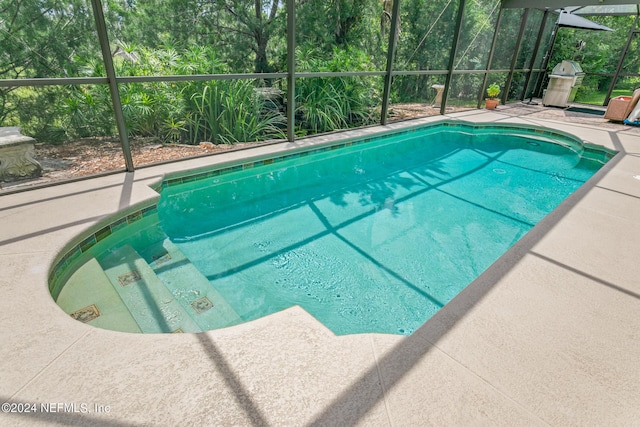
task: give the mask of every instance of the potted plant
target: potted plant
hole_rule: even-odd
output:
[[[497,83],[493,83],[486,90],[488,98],[485,99],[486,109],[491,110],[495,109],[500,101],[497,98],[500,92],[500,88]]]

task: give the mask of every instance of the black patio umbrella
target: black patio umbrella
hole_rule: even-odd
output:
[[[565,9],[561,9],[556,25],[559,27],[566,27],[600,31],[615,31],[607,26],[601,25],[582,17],[572,13]]]

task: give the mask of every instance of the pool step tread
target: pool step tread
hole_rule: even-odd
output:
[[[237,313],[207,279],[178,247],[167,238],[161,245],[165,253],[160,252],[153,258],[157,258],[149,264],[186,311],[191,314],[193,318],[203,330],[215,329],[230,326],[242,322],[241,317]]]
[[[101,265],[115,290],[120,296],[143,332],[148,333],[183,332],[201,332],[200,328],[166,287],[147,262],[129,245],[122,245],[100,260]]]
[[[96,327],[118,331],[140,333],[142,331],[98,262],[95,258],[91,258],[78,268],[69,279],[61,291],[56,302],[64,311],[75,319]]]

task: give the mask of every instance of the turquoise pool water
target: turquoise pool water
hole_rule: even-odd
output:
[[[373,332],[409,335],[413,332],[479,275],[603,165],[606,155],[594,149],[588,157],[580,144],[565,136],[555,143],[543,132],[516,128],[430,126],[431,127],[313,153],[249,163],[236,170],[163,188],[156,212],[131,225],[92,246],[90,250],[105,271],[116,270],[120,284],[113,285],[126,306],[126,292],[147,280],[145,274],[121,275],[138,265],[119,249],[127,245],[153,269],[163,290],[138,294],[138,308],[147,314],[137,315],[128,307],[138,325],[158,316],[165,319],[154,327],[140,327],[142,332],[163,332],[213,329],[256,319],[298,304],[336,334]],[[192,317],[187,323],[171,322],[175,318]],[[225,312],[222,320],[211,313],[219,309]],[[127,258],[133,267],[118,270]],[[157,303],[147,301],[160,291]],[[172,310],[165,299],[177,300]],[[122,285],[123,276],[133,284]]]

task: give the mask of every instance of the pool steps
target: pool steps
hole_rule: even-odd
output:
[[[213,286],[209,281],[191,262],[170,239],[165,239],[161,244],[166,253],[154,260],[150,265],[157,275],[167,287],[185,310],[190,314],[202,330],[207,330],[229,326],[240,323],[241,318]]]
[[[187,332],[199,332],[200,328],[184,309],[154,272],[150,265],[129,245],[125,245],[114,250],[100,262],[105,273],[140,327],[144,333]]]
[[[180,250],[168,238],[150,247],[152,261],[148,262],[131,245],[124,245],[112,251],[99,262],[92,257],[74,273],[60,293],[57,302],[63,310],[76,319],[98,327],[127,332],[161,333],[166,332],[195,332],[234,325],[241,322],[241,318]],[[92,282],[92,286],[85,285]]]
[[[74,318],[97,327],[127,332],[143,332],[140,328],[116,291],[111,282],[98,262],[95,258],[91,258],[76,270],[60,293],[57,302],[60,307]],[[88,282],[92,286],[87,286]]]

